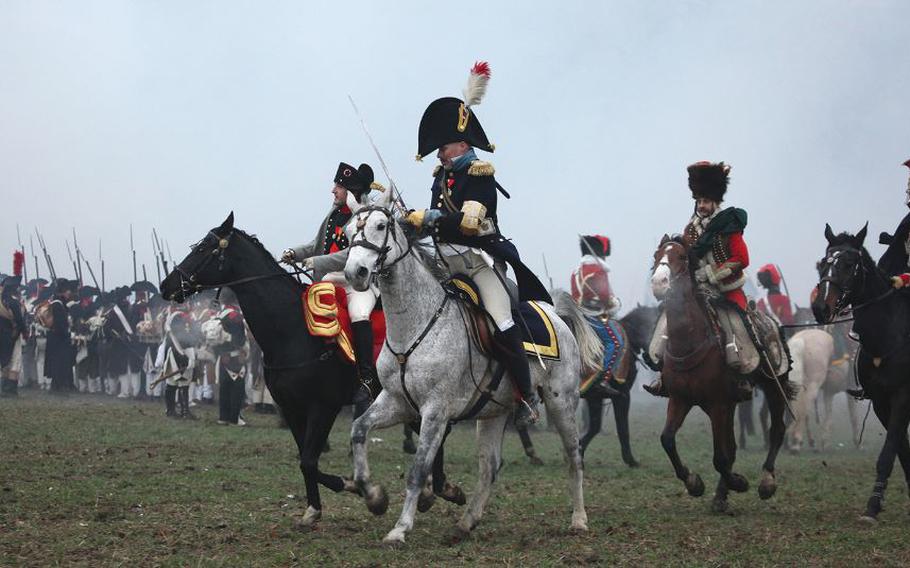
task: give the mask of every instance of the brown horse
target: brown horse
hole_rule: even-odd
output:
[[[679,457],[676,446],[676,434],[693,406],[699,406],[709,417],[712,425],[714,448],[713,464],[720,476],[712,505],[713,511],[722,512],[728,508],[727,497],[729,491],[746,492],[749,484],[745,477],[733,471],[736,454],[734,427],[734,413],[737,401],[736,382],[741,376],[728,368],[720,339],[706,311],[704,301],[697,295],[693,274],[695,260],[681,240],[664,236],[654,256],[651,285],[655,295],[662,298],[667,320],[667,341],[662,360],[662,379],[669,396],[665,427],[661,435],[661,442],[675,470],[676,476],[683,481],[689,494],[698,497],[704,493],[705,487],[701,477],[688,469]],[[768,401],[771,417],[770,442],[758,491],[762,499],[769,499],[777,491],[774,470],[775,460],[784,440],[786,399],[792,396],[787,374],[777,377],[765,372],[762,365],[748,379],[763,390]]]

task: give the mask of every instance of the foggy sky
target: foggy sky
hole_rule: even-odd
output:
[[[168,242],[176,259],[233,209],[237,226],[257,234],[272,252],[310,240],[330,205],[332,180],[338,161],[370,163],[386,182],[346,98],[354,96],[410,207],[427,207],[434,159],[415,162],[417,124],[428,102],[442,96],[459,96],[473,61],[487,59],[494,70],[486,99],[476,111],[497,151],[479,156],[496,164],[497,178],[514,199],[499,201],[502,231],[514,240],[526,261],[544,281],[543,253],[555,283],[565,287],[578,258],[578,233],[604,233],[613,240],[612,283],[627,307],[642,299],[652,252],[663,232],[680,232],[692,211],[685,166],[701,158],[733,165],[727,203],[749,210],[747,234],[753,269],[772,261],[782,267],[795,301],[803,306],[815,281],[814,262],[824,252],[823,224],[854,231],[870,221],[870,253],[879,256],[878,232],[893,229],[903,216],[907,170],[899,165],[910,156],[910,56],[910,3],[903,1],[723,2],[719,1],[510,3],[154,1],[66,2],[0,0],[0,252],[16,247],[15,222],[26,233],[41,228],[61,276],[72,276],[63,242],[75,225],[82,247],[94,260],[101,240],[109,285],[130,282],[129,223],[134,224],[139,258],[155,278],[150,235],[153,225]]]

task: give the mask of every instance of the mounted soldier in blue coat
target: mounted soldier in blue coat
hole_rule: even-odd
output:
[[[453,97],[446,97],[435,100],[426,109],[419,124],[417,158],[421,159],[435,151],[441,163],[434,171],[430,208],[410,212],[406,219],[410,224],[431,234],[436,242],[441,260],[451,274],[463,275],[472,279],[478,288],[483,305],[497,326],[496,341],[504,351],[500,357],[520,394],[523,402],[516,414],[516,424],[524,425],[538,420],[537,395],[532,391],[528,361],[524,350],[521,330],[513,319],[511,306],[515,300],[536,300],[552,303],[549,293],[540,281],[522,261],[515,245],[501,233],[497,211],[498,191],[509,197],[494,177],[495,170],[492,164],[478,159],[475,150],[494,151],[472,107],[480,103],[490,76],[489,66],[483,61],[472,68],[464,101]],[[518,298],[511,297],[505,277],[506,263],[514,270],[518,288]]]

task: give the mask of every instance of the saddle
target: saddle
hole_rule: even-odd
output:
[[[303,313],[309,333],[315,337],[323,338],[327,346],[337,345],[339,356],[345,361],[352,364],[357,361],[353,350],[351,322],[347,307],[346,293],[344,288],[327,281],[320,281],[312,284],[305,289],[302,294]],[[375,308],[370,317],[373,333],[373,363],[377,360],[385,340],[386,332],[384,313]]]
[[[512,306],[513,319],[519,327],[522,333],[524,349],[527,355],[536,358],[539,354],[542,359],[558,361],[560,357],[560,348],[553,324],[548,314],[534,301],[525,301]],[[495,358],[496,354],[493,338],[496,328],[492,319],[483,307],[477,286],[469,277],[461,275],[453,275],[443,286],[457,298],[465,309],[467,328],[472,341],[479,350],[487,356]]]
[[[611,381],[618,385],[623,385],[626,381],[630,371],[632,358],[630,351],[628,337],[624,328],[618,321],[611,319],[605,321],[598,317],[586,316],[586,319],[600,339],[604,346],[603,367],[583,377],[580,386],[580,394],[585,394],[598,380]]]

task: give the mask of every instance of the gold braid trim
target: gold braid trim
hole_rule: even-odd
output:
[[[476,160],[470,164],[467,173],[473,176],[491,176],[495,174],[495,169],[492,163],[479,160]]]
[[[376,190],[380,192],[384,192],[386,189],[383,185],[375,181],[370,183],[370,190]]]

